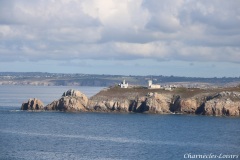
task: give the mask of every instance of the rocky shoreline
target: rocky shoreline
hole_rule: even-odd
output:
[[[54,110],[76,112],[123,112],[127,113],[131,112],[138,113],[171,114],[193,114],[202,115],[225,116],[229,116],[240,117],[240,93],[239,88],[235,89],[221,90],[212,90],[208,91],[199,89],[190,89],[184,88],[178,89],[174,91],[166,91],[153,89],[139,88],[123,89],[116,87],[112,88],[106,89],[101,91],[95,95],[89,98],[85,95],[79,91],[71,89],[63,93],[62,97],[45,106],[44,105],[41,100],[35,99],[29,99],[28,102],[22,104],[21,110]]]

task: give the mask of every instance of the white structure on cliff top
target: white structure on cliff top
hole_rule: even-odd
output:
[[[148,83],[148,88],[153,89],[157,89],[161,88],[161,85],[153,84],[152,80],[149,80]]]
[[[121,84],[119,84],[121,88],[128,88],[128,83],[125,82],[125,78]]]

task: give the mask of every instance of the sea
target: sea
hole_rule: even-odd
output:
[[[54,111],[33,112],[20,110],[21,104],[31,98],[38,98],[42,100],[45,105],[61,97],[62,93],[70,89],[77,89],[84,93],[89,97],[100,91],[102,87],[57,86],[0,86],[0,160],[132,160],[159,160],[204,159],[240,159],[240,118],[228,117],[221,117],[194,115],[188,115],[172,114],[166,115],[131,113],[77,113]]]

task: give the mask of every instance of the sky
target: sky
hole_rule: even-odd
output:
[[[40,72],[63,73],[109,74],[126,75],[153,75],[201,77],[240,77],[240,0],[234,0],[116,0],[5,0],[0,0],[0,72]]]

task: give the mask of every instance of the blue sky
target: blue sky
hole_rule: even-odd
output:
[[[240,77],[240,0],[170,0],[94,0],[4,0],[0,0],[0,71],[6,71],[29,72],[34,71],[68,73],[114,74],[133,75],[167,75],[186,76],[209,77]]]

